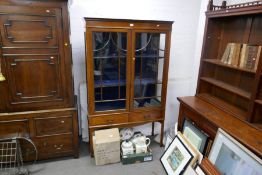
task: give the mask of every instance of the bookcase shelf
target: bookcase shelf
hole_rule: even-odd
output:
[[[226,64],[222,62],[218,59],[204,59],[201,61],[208,63],[220,66],[225,67],[232,69],[233,69],[246,72],[254,74],[257,72],[254,70],[247,69],[234,66],[227,64]]]
[[[234,86],[228,84],[223,82],[224,81],[220,81],[212,78],[205,77],[201,77],[200,79],[211,84],[228,91],[232,93],[236,94],[247,99],[250,99],[251,94],[250,93],[243,90]]]

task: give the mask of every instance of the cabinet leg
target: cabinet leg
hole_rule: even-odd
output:
[[[93,143],[93,134],[94,130],[93,129],[89,129],[89,146],[90,156],[93,157],[94,157]]]
[[[163,147],[164,146],[163,142],[164,130],[164,121],[161,122],[161,126],[160,139],[160,146]]]
[[[155,122],[152,122],[152,131],[151,135],[154,136],[154,132],[155,124],[154,126]]]

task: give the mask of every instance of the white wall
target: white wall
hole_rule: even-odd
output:
[[[166,128],[173,125],[177,121],[179,104],[175,97],[182,96],[194,95],[200,55],[203,34],[203,30],[205,18],[203,12],[206,10],[207,0],[188,0],[184,1],[178,0],[134,0],[130,1],[124,0],[73,0],[70,7],[71,38],[73,53],[73,67],[75,88],[75,92],[78,92],[79,83],[85,81],[85,60],[84,37],[84,22],[83,17],[117,18],[128,19],[155,20],[163,20],[174,21],[172,33],[171,50],[169,70],[169,76],[166,111]]]

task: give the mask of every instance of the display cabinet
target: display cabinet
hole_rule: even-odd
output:
[[[123,20],[111,19],[97,19],[85,18],[86,22],[86,54],[87,76],[88,98],[88,114],[90,138],[92,138],[92,133],[96,129],[111,127],[125,127],[156,121],[161,123],[161,145],[162,143],[165,108],[169,53],[172,22],[156,21]],[[92,149],[92,139],[90,142]]]

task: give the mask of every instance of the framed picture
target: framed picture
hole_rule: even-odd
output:
[[[208,143],[209,137],[208,135],[201,130],[196,126],[189,120],[185,118],[183,126],[183,130],[182,132],[185,137],[203,154],[204,154]]]
[[[188,145],[187,145],[180,140],[178,136],[175,136],[174,140],[172,142],[164,153],[160,159],[161,162],[164,168],[168,175],[181,175],[184,171],[187,166],[191,161],[193,157],[193,156],[188,149]]]
[[[260,159],[254,154],[250,151],[228,134],[224,131],[222,129],[218,129],[218,131],[212,148],[209,157],[210,161],[215,165],[220,173],[224,175],[262,175],[262,160]]]
[[[178,131],[177,134],[178,137],[186,146],[187,144],[187,148],[192,155],[193,157],[189,164],[190,165],[194,167],[196,163],[201,162],[203,158],[203,156],[196,147],[193,146],[189,140],[185,137],[184,136],[181,132]]]

